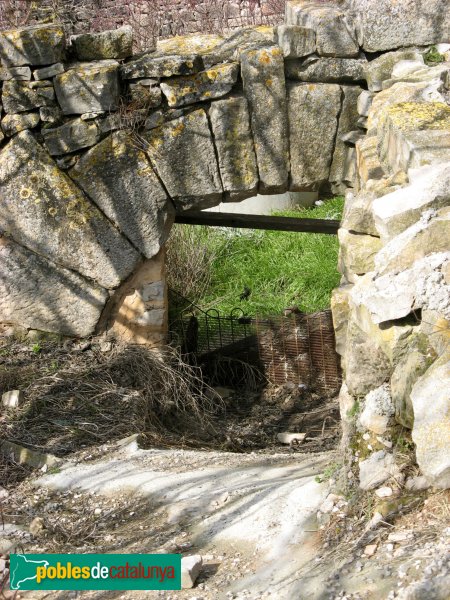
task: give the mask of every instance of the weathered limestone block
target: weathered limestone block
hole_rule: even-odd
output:
[[[410,74],[396,77],[394,75],[396,69],[394,68],[391,79],[385,80],[382,85],[383,90],[388,89],[399,82],[410,83],[427,83],[442,86],[443,82],[445,88],[445,77],[448,72],[448,63],[443,63],[432,67],[422,65],[422,68],[418,68]],[[408,62],[414,62],[412,61],[401,61],[401,63]]]
[[[293,82],[288,85],[288,109],[289,115],[291,166],[291,190],[299,190],[318,189],[329,177],[338,123],[338,117],[341,107],[341,89],[338,85],[330,84],[306,84]]]
[[[349,291],[349,302],[351,313],[351,318],[355,325],[369,337],[382,351],[387,358],[391,366],[394,367],[405,353],[407,348],[408,341],[411,335],[420,329],[420,320],[413,316],[400,322],[396,321],[389,321],[378,324],[374,322],[369,311],[363,304],[355,305],[352,292],[352,288]]]
[[[392,398],[395,408],[395,415],[396,421],[405,427],[412,429],[414,421],[414,413],[410,395],[413,387],[419,378],[423,375],[433,362],[436,357],[435,353],[431,347],[428,338],[424,335],[419,333],[411,336],[403,353],[392,375],[390,384],[391,388]]]
[[[0,81],[7,81],[11,80],[20,81],[31,81],[31,69],[27,66],[25,67],[14,67],[8,68],[6,67],[0,68]]]
[[[18,133],[27,129],[32,129],[37,126],[40,122],[40,118],[39,114],[35,113],[30,113],[26,114],[11,115],[7,115],[2,119],[1,124],[1,128],[4,134],[8,137],[10,137]]]
[[[408,60],[402,60],[396,63],[393,68],[391,76],[394,79],[400,79],[411,74],[415,72],[419,69],[423,69],[425,65],[422,55],[420,59]]]
[[[357,109],[360,116],[367,117],[373,101],[375,95],[367,90],[363,90],[361,94],[359,95],[357,105]]]
[[[107,291],[70,270],[57,265],[15,243],[12,239],[0,236],[0,322],[9,323],[23,327],[57,333],[70,336],[84,337],[93,334],[108,296]]]
[[[432,81],[434,82],[404,83],[397,83],[388,89],[376,94],[375,95],[370,109],[367,121],[367,128],[370,135],[376,135],[378,127],[384,115],[385,109],[391,105],[406,102],[445,102],[445,98],[442,94],[442,82]]]
[[[35,140],[30,132],[21,132],[0,152],[0,184],[2,188],[2,209],[0,213],[0,230],[10,233],[18,243],[59,264],[98,282],[102,287],[114,288],[132,272],[139,260],[139,255],[100,212],[56,165],[47,153]]]
[[[63,118],[62,112],[59,107],[56,106],[52,107],[41,107],[39,110],[39,114],[41,121],[55,125],[60,123]]]
[[[373,202],[373,211],[376,227],[384,243],[402,232],[419,220],[421,214],[428,209],[438,209],[444,207],[450,203],[450,164],[444,164],[430,167],[424,167],[414,172],[410,170],[410,185],[395,191],[378,199]]]
[[[158,254],[151,259],[144,261],[128,280],[116,291],[110,303],[104,312],[99,326],[100,330],[110,330],[115,337],[128,344],[142,344],[151,347],[160,346],[167,341],[168,325],[168,301],[165,266],[165,253],[162,249]]]
[[[198,110],[169,122],[158,128],[149,131],[144,136],[148,143],[147,151],[175,205],[180,209],[205,208],[218,204],[221,200],[223,191],[212,138],[205,110]]]
[[[414,424],[412,434],[413,441],[416,445],[416,458],[422,472],[435,487],[450,488],[450,454],[448,450],[450,446],[450,354],[447,350],[428,370],[415,384],[410,395],[414,413]]]
[[[139,58],[123,65],[120,71],[123,79],[156,78],[165,78],[177,75],[186,75],[196,73],[203,69],[203,63],[201,57],[197,55],[178,56],[176,55],[162,55],[159,53],[147,53]]]
[[[230,92],[237,80],[239,72],[239,65],[235,63],[220,65],[193,75],[171,79],[161,83],[161,89],[168,101],[169,107],[178,107],[192,104],[196,102],[215,99],[223,96]]]
[[[362,88],[354,86],[345,86],[342,88],[343,94],[342,108],[339,117],[336,141],[329,177],[329,181],[335,184],[338,184],[344,181],[346,173],[346,161],[348,154],[348,145],[342,140],[342,136],[356,129],[359,117],[357,109],[357,104],[359,96],[362,92]]]
[[[283,54],[286,58],[300,58],[314,53],[316,49],[316,36],[314,30],[307,28],[296,26],[282,25],[275,29],[275,33],[276,41],[282,50]]]
[[[406,172],[410,168],[416,168],[433,163],[450,161],[450,107],[443,103],[423,103],[399,103],[386,108],[378,128],[379,146],[379,154],[381,162],[393,172],[401,171]]]
[[[399,50],[394,52],[390,52],[382,55],[367,64],[366,69],[366,76],[369,90],[375,92],[382,90],[383,81],[391,79],[392,73],[395,66],[398,63],[405,60],[423,61],[423,56],[416,50],[411,49],[407,50]]]
[[[286,7],[286,23],[289,25],[296,25],[310,28],[316,31],[317,53],[322,56],[352,57],[358,55],[359,49],[356,32],[353,22],[346,12],[334,6],[324,6],[323,4],[307,3],[302,0],[288,0]]]
[[[235,96],[212,103],[209,114],[218,156],[219,167],[224,190],[230,200],[239,200],[251,196],[256,192],[258,184],[258,173],[247,101],[243,96]]]
[[[446,318],[443,314],[433,310],[423,309],[422,314],[421,331],[426,335],[432,347],[437,354],[440,355],[447,351],[450,346],[450,318]]]
[[[2,101],[5,112],[9,114],[15,114],[28,111],[45,106],[51,106],[55,104],[54,98],[55,96],[53,87],[46,82],[34,82],[6,81],[3,85]]]
[[[379,236],[378,232],[376,228],[372,208],[373,202],[377,196],[372,192],[365,191],[355,195],[351,192],[346,193],[346,198],[343,217],[341,224],[343,229],[353,233],[365,234],[372,236]]]
[[[58,156],[76,151],[84,148],[88,148],[96,144],[100,139],[100,133],[96,123],[93,121],[83,121],[80,119],[75,119],[57,128],[43,129],[42,132],[47,149],[52,156]]]
[[[375,256],[382,246],[380,238],[368,235],[352,233],[342,228],[338,230],[339,243],[340,241],[338,268],[348,281],[355,282],[355,275],[359,276],[374,270],[374,262]]]
[[[346,59],[348,58],[322,58],[314,55],[302,60],[286,60],[285,64],[286,76],[289,79],[298,80],[307,82],[336,83],[356,83],[366,81],[365,70],[368,63],[366,58]]]
[[[150,258],[157,254],[167,238],[174,219],[174,208],[154,172],[145,153],[139,150],[127,134],[122,131],[111,135],[84,155],[70,172],[70,176],[85,192],[145,257]]]
[[[350,7],[359,17],[363,40],[362,46],[365,51],[374,52],[417,45],[422,46],[447,41],[450,37],[450,17],[447,0],[401,0],[397,2],[390,0],[351,0]]]
[[[397,272],[411,268],[416,261],[436,252],[444,252],[448,250],[450,237],[450,205],[437,211],[431,210],[422,213],[421,219],[385,245],[375,258],[375,266],[378,273],[383,274],[393,271]]]
[[[383,383],[383,385],[369,392],[365,397],[362,406],[362,410],[358,420],[360,425],[364,428],[378,435],[383,435],[392,423],[395,412],[395,408],[391,396],[389,385]]]
[[[356,143],[357,168],[361,183],[364,185],[370,180],[376,180],[381,179],[385,174],[378,155],[378,141],[376,136],[369,136]]]
[[[65,67],[63,63],[56,63],[56,64],[45,67],[34,71],[34,79],[39,81],[40,80],[44,80],[51,79],[57,75],[64,73]]]
[[[273,193],[286,191],[288,183],[289,169],[289,145],[286,100],[286,88],[284,76],[284,61],[280,48],[273,46],[265,48],[255,48],[241,53],[241,69],[245,95],[249,103],[253,136],[258,164],[261,193]]]
[[[362,490],[370,490],[378,487],[390,478],[398,478],[401,476],[401,472],[395,463],[395,460],[393,455],[383,450],[372,453],[366,460],[359,462],[359,485]]]
[[[345,354],[347,331],[350,314],[349,296],[351,285],[341,285],[340,287],[333,290],[331,298],[331,308],[336,341],[336,350],[340,356],[344,356]]]
[[[114,30],[103,31],[99,33],[89,33],[73,36],[71,41],[74,48],[75,54],[78,59],[84,61],[111,59],[122,59],[130,57],[133,52],[133,31],[131,26],[124,26]]]
[[[119,102],[120,94],[118,70],[118,62],[110,60],[93,63],[87,63],[78,65],[55,78],[54,82],[57,98],[64,114],[82,114],[92,112],[106,112],[117,109]]]
[[[157,80],[145,79],[129,85],[131,99],[136,107],[151,108],[155,108],[161,105],[162,101],[162,93]]]
[[[429,255],[422,259],[416,260],[412,267],[398,273],[394,271],[383,275],[372,273],[358,280],[352,290],[351,295],[353,304],[357,306],[364,305],[369,312],[374,323],[380,323],[405,317],[413,312],[423,308],[439,311],[446,319],[450,314],[450,252],[442,252]]]
[[[207,34],[196,33],[184,35],[176,36],[164,39],[158,39],[156,43],[156,49],[159,55],[179,56],[188,55],[193,56],[197,55],[202,56],[214,51],[222,45],[226,40],[223,36],[216,34]],[[223,62],[223,60],[218,60],[216,64]]]
[[[345,380],[350,394],[354,396],[363,396],[373,389],[378,387],[384,383],[389,377],[391,373],[391,369],[389,361],[387,357],[375,341],[368,336],[350,319],[347,334],[347,339],[345,359]]]
[[[18,29],[0,32],[0,59],[3,66],[16,66],[29,65],[36,66],[52,64],[63,60],[65,51],[65,36],[63,27],[60,25],[46,24],[44,25],[35,25]]]

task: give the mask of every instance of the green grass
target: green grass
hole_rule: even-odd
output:
[[[305,312],[312,312],[329,307],[331,290],[339,284],[340,275],[337,270],[338,246],[337,236],[332,235],[253,230],[214,230],[198,227],[198,236],[204,236],[205,242],[213,245],[217,256],[213,263],[210,283],[203,296],[194,301],[203,309],[214,308],[227,315],[238,306],[248,315],[266,315],[281,314],[286,307],[296,305]],[[342,216],[344,198],[337,197],[325,202],[323,206],[273,213],[279,216],[338,219]],[[248,301],[240,301],[239,297],[245,286],[252,290]]]

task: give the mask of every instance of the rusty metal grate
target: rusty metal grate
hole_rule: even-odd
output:
[[[306,385],[320,393],[331,394],[337,392],[341,384],[341,377],[340,359],[335,349],[335,337],[330,309],[311,314],[292,314],[287,317],[278,315],[270,317],[253,317],[245,316],[240,308],[233,310],[230,315],[222,315],[216,310],[203,311],[192,305],[170,324],[171,342],[180,347],[183,353],[198,357],[200,362],[210,355],[236,356],[260,368],[270,382],[279,385],[289,382]]]

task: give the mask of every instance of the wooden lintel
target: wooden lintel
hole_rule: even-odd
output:
[[[318,233],[325,234],[336,235],[340,225],[340,221],[333,220],[287,217],[226,213],[200,211],[196,212],[190,211],[176,213],[175,223],[194,225],[201,225],[221,227],[241,228],[271,230],[295,232]]]

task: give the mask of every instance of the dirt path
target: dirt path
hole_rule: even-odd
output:
[[[133,497],[139,513],[147,511],[136,528],[127,523],[112,532],[103,527],[106,539],[115,537],[117,545],[109,545],[109,552],[181,551],[186,554],[199,553],[205,557],[205,566],[197,588],[189,591],[165,593],[167,599],[196,598],[205,600],[223,598],[276,598],[280,600],[293,598],[297,570],[315,556],[315,516],[327,493],[326,485],[317,483],[314,478],[334,459],[332,453],[287,455],[258,453],[242,455],[222,452],[173,450],[138,450],[134,444],[97,461],[67,466],[58,473],[42,477],[36,484],[46,496],[53,490],[60,494],[72,489],[81,507],[83,495],[93,498],[98,513],[106,515],[116,499],[126,495],[129,508],[133,506]],[[87,598],[142,598],[142,593],[116,594],[109,592],[82,594]],[[145,597],[158,597],[158,593],[146,592]]]

